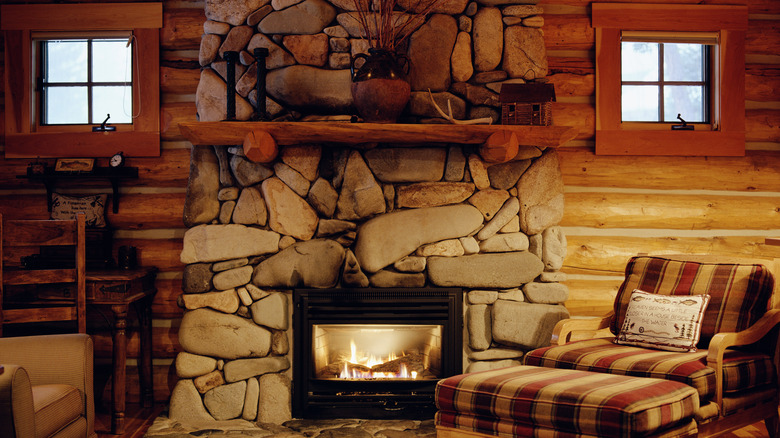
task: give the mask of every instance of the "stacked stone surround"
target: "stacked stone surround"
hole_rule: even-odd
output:
[[[278,160],[266,166],[246,160],[240,147],[194,146],[184,219],[189,228],[184,237],[181,259],[186,265],[180,302],[185,311],[178,334],[182,351],[175,361],[179,379],[171,398],[170,419],[182,421],[208,421],[240,418],[250,421],[280,423],[290,419],[290,376],[296,360],[291,354],[291,294],[293,288],[376,287],[462,287],[466,298],[466,335],[463,349],[464,370],[475,371],[519,364],[525,351],[548,344],[553,324],[569,315],[561,303],[569,296],[561,269],[567,243],[558,225],[563,213],[563,187],[556,150],[524,146],[515,161],[489,166],[468,145],[420,145],[406,148],[380,146],[368,150],[302,145],[284,147]]]
[[[203,68],[196,96],[199,121],[219,121],[225,118],[226,80],[227,68],[223,57],[226,51],[238,51],[240,60],[235,71],[237,120],[248,120],[253,117],[253,106],[256,102],[256,63],[253,54],[255,48],[267,48],[267,113],[274,120],[313,120],[346,118],[355,113],[350,88],[350,61],[355,54],[366,53],[369,45],[354,16],[354,0],[207,0],[204,30],[198,57]],[[455,119],[491,118],[495,123],[500,120],[499,92],[501,84],[543,80],[547,74],[547,62],[542,29],[542,7],[532,4],[536,0],[439,0],[427,20],[397,51],[409,56],[412,97],[402,116],[402,122],[433,122],[442,120],[430,100],[428,89],[440,107],[447,111],[449,101]],[[415,4],[414,0],[400,0],[399,5]]]
[[[177,383],[173,391],[169,414],[173,421],[194,422],[235,419],[278,424],[291,419],[292,319],[291,296],[293,288],[374,287],[459,287],[464,289],[466,333],[463,349],[464,370],[475,371],[519,364],[525,351],[548,344],[553,325],[569,314],[562,305],[568,295],[561,269],[567,243],[558,225],[563,213],[563,187],[556,150],[525,146],[507,164],[486,164],[471,145],[429,144],[401,145],[368,144],[344,147],[329,143],[284,146],[274,162],[260,165],[247,160],[240,146],[193,146],[184,218],[187,228],[180,260],[186,264],[180,305],[186,309],[178,332],[182,351],[176,358]],[[348,119],[354,112],[350,90],[349,59],[369,46],[350,20],[351,0],[208,0],[199,61],[203,67],[196,100],[199,121],[224,120],[226,95],[224,51],[240,51],[241,65],[236,67],[237,120],[250,120],[255,96],[253,48],[268,47],[267,109],[276,120]],[[441,107],[451,104],[455,118],[499,118],[498,93],[501,83],[543,79],[548,70],[541,29],[541,8],[512,0],[441,0],[429,20],[410,39],[405,49],[411,60],[412,98],[403,116],[405,122],[442,122],[429,100],[428,88]]]

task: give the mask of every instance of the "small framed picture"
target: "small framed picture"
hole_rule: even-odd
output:
[[[94,165],[94,158],[61,158],[56,160],[55,171],[60,172],[92,172]]]

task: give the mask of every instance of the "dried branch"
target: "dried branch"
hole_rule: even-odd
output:
[[[371,48],[378,48],[393,51],[398,47],[420,27],[424,24],[426,17],[440,0],[418,0],[408,9],[398,7],[398,0],[353,0],[356,18]],[[424,1],[424,6],[420,8]],[[400,10],[396,11],[397,6]]]

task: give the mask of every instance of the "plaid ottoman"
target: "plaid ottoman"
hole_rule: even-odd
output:
[[[539,436],[562,437],[598,436],[607,437],[633,437],[658,435],[677,436],[696,433],[696,424],[692,416],[699,405],[699,396],[694,388],[679,382],[650,378],[615,375],[585,371],[527,366],[518,366],[494,370],[453,376],[438,382],[436,390],[437,409],[436,420],[439,436],[457,436],[452,430],[503,437],[526,437]]]

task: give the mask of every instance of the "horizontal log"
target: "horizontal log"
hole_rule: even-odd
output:
[[[747,0],[748,10],[750,14],[780,14],[780,3],[775,0]]]
[[[640,253],[656,254],[714,254],[733,257],[780,258],[780,247],[765,245],[763,236],[690,237],[652,237],[567,235],[567,253],[562,271],[571,274],[604,275],[623,275],[625,266],[629,258]]]
[[[200,69],[187,68],[176,68],[168,66],[160,66],[160,85],[163,96],[173,94],[195,94],[198,86],[200,75]]]
[[[547,80],[555,86],[555,93],[557,98],[566,97],[595,96],[595,74],[591,73],[587,74],[558,73],[547,76]]]
[[[592,50],[595,46],[595,30],[591,27],[590,16],[582,14],[545,14],[544,33],[545,46],[547,50]]]
[[[183,311],[177,304],[178,297],[182,294],[182,282],[181,278],[157,278],[155,282],[155,286],[157,290],[152,303],[152,317],[155,319],[179,319],[183,315]]]
[[[559,125],[570,126],[576,129],[577,133],[575,139],[580,140],[592,140],[595,136],[595,105],[587,103],[572,103],[554,102],[552,105],[552,116],[554,125]]]
[[[146,193],[144,194],[128,194],[122,195],[119,213],[113,213],[113,209],[109,208],[105,209],[107,225],[113,229],[134,230],[142,230],[167,228],[185,228],[182,219],[185,193]],[[0,195],[0,211],[6,220],[11,219],[49,219],[51,214],[47,211],[45,194],[42,190],[40,194],[14,195]]]
[[[113,209],[107,209],[107,221],[112,227],[125,230],[142,230],[164,228],[185,228],[182,217],[184,208],[185,193],[145,193],[143,194],[130,194],[122,195],[119,213],[113,213]]]
[[[129,165],[136,166],[139,168],[139,179],[133,181],[133,186],[138,187],[175,187],[182,188],[186,187],[189,174],[190,149],[186,148],[180,149],[162,149],[160,158],[133,158]]]
[[[173,363],[169,365],[153,365],[152,375],[153,381],[153,395],[155,403],[168,404],[173,388],[178,380],[175,370],[175,366]],[[101,362],[96,364],[94,384],[96,395],[101,398],[96,401],[96,411],[110,412],[111,390],[111,372],[112,370],[110,362]],[[126,402],[131,403],[140,403],[140,380],[137,367],[128,365],[126,371]],[[108,424],[103,429],[109,429]]]
[[[780,142],[780,110],[772,109],[747,109],[745,122],[746,136],[746,141],[765,142]]]
[[[167,358],[174,358],[181,349],[178,339],[178,327],[153,327],[152,334],[152,354],[154,359]],[[90,334],[93,338],[95,347],[95,357],[111,357],[113,345],[110,326],[106,323],[98,327],[90,327]],[[140,334],[134,319],[135,315],[131,312],[129,315],[127,334],[127,358],[138,358],[140,354]],[[97,318],[92,318],[91,321],[95,320]]]
[[[745,5],[746,3],[757,2],[770,2],[774,0],[676,0],[674,4],[697,4],[720,5]],[[543,6],[546,5],[566,5],[586,7],[592,5],[592,0],[540,0],[538,4]],[[600,3],[629,3],[625,0],[599,0]],[[630,3],[658,3],[658,0],[631,0]]]
[[[670,157],[654,156],[642,157],[639,163],[636,157],[628,156],[596,156],[591,148],[569,147],[558,149],[565,186],[638,188],[668,190],[674,189],[705,190],[767,191],[774,192],[780,191],[780,151],[747,151],[745,157]]]
[[[114,250],[115,254],[119,246],[124,245],[133,246],[137,248],[137,261],[139,266],[153,266],[158,268],[162,272],[179,272],[183,271],[185,265],[180,261],[179,257],[183,246],[183,242],[181,238],[174,237],[169,239],[137,239],[115,238],[113,242]]]
[[[593,55],[585,57],[574,57],[552,56],[548,56],[548,75],[552,75],[560,73],[567,73],[577,75],[591,75],[595,74],[595,60]]]
[[[411,124],[398,124],[305,122],[195,122],[180,124],[180,129],[194,145],[234,145],[243,144],[245,136],[251,131],[258,129],[268,131],[279,145],[285,145],[312,142],[336,142],[348,144],[356,144],[372,142],[409,143],[421,143],[432,142],[481,144],[493,133],[500,130],[507,130],[515,133],[521,145],[557,147],[574,138],[576,131],[566,126],[485,125]]]
[[[201,38],[203,34],[203,25],[206,20],[205,14],[205,10],[200,8],[165,8],[163,15],[164,26],[161,30],[160,35],[160,44],[162,50],[194,50],[199,49]]]
[[[690,230],[724,229],[767,230],[777,229],[780,225],[780,200],[775,196],[760,197],[754,196],[683,195],[656,193],[650,194],[640,193],[569,192],[565,194],[565,206],[562,226],[602,228],[636,228]],[[711,171],[717,174],[717,168]]]
[[[127,165],[139,168],[139,178],[128,182],[128,186],[139,187],[186,187],[189,172],[190,150],[183,148],[179,149],[162,149],[159,157],[126,157]],[[28,164],[34,160],[28,159],[7,159],[0,157],[0,189],[43,189],[43,184],[31,183],[26,179],[16,177],[26,174]],[[94,180],[76,180],[68,181],[66,186],[59,185],[55,187],[80,188],[104,187],[98,186]],[[106,167],[108,158],[99,158],[95,161],[97,166]],[[55,159],[41,159],[51,167],[55,165]],[[105,180],[105,186],[110,192],[110,184]]]
[[[185,123],[192,123],[197,122],[197,111],[194,102],[168,102],[162,104],[160,121],[161,127],[160,135],[162,140],[171,141],[177,141],[186,140],[179,128],[180,124]]]
[[[569,311],[572,316],[603,316],[611,310],[618,289],[622,281],[619,279],[608,278],[603,280],[567,280],[564,284],[569,288],[569,297],[563,304]]]
[[[780,44],[780,20],[763,20],[751,19],[748,23],[748,27],[745,38],[745,53],[748,55],[777,55]]]
[[[780,66],[769,64],[746,64],[746,94],[745,98],[749,101],[770,102],[776,102],[780,101]]]

